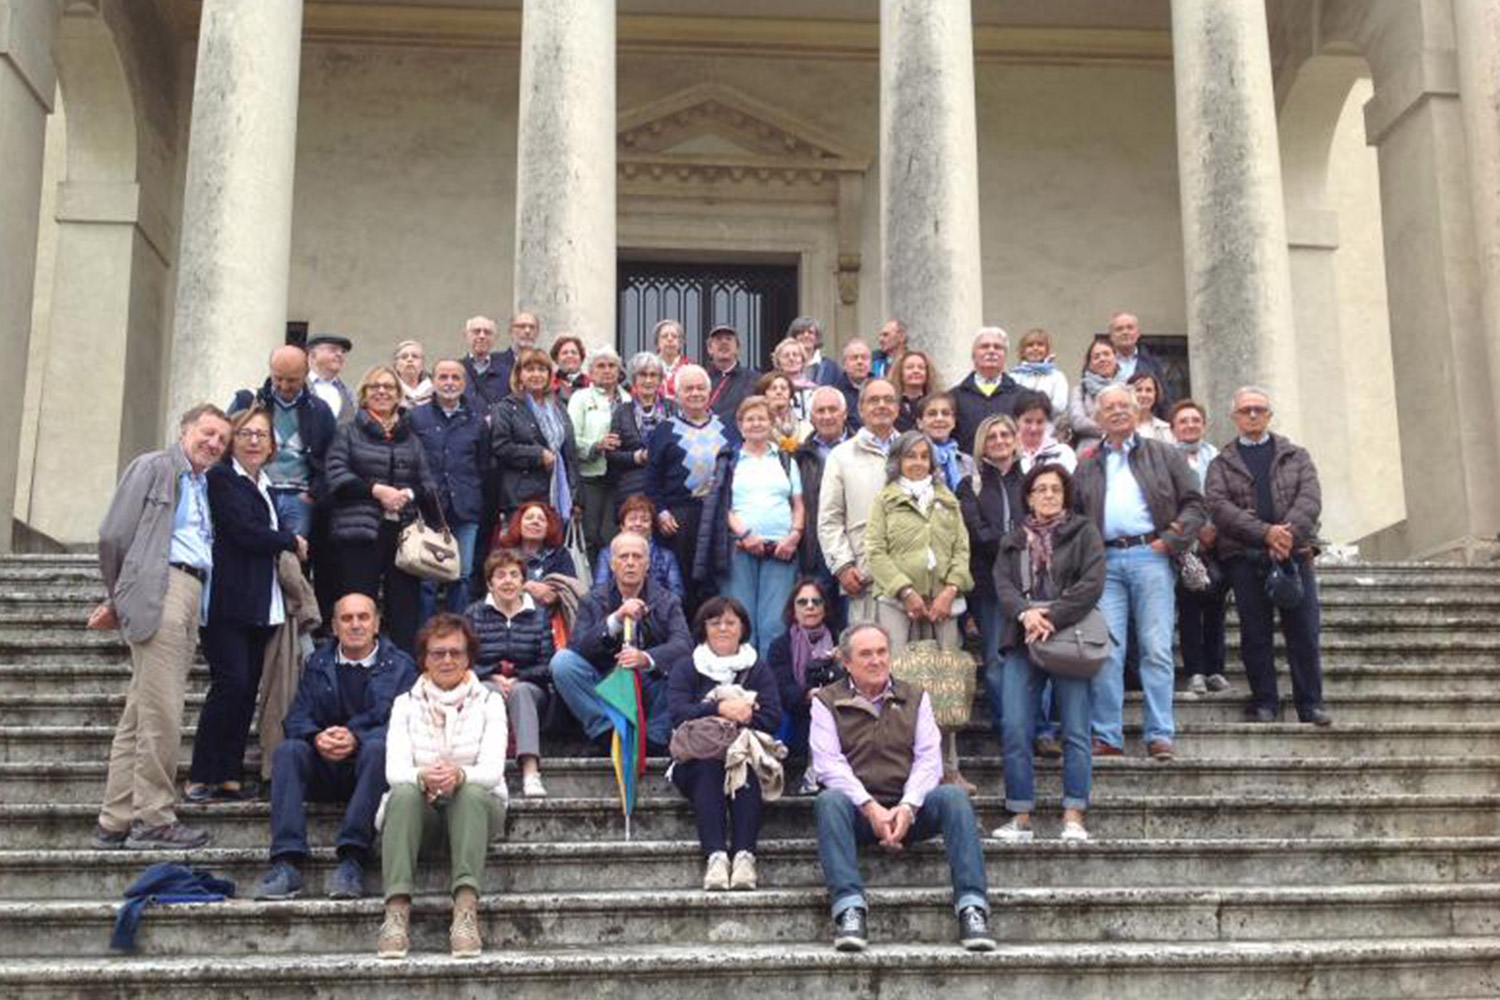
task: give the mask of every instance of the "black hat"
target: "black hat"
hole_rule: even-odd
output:
[[[721,324],[714,327],[707,334],[707,339],[712,339],[716,337],[725,335],[735,337],[738,341],[739,337],[738,332],[731,326]]]
[[[306,341],[306,348],[310,349],[323,344],[328,344],[336,346],[346,352],[352,350],[352,342],[349,338],[330,333],[321,333]]]

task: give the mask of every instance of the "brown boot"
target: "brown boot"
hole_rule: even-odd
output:
[[[475,958],[481,954],[482,944],[478,928],[478,896],[474,889],[467,887],[461,887],[454,893],[454,907],[452,924],[450,932],[451,955],[456,958]]]
[[[387,901],[384,921],[380,930],[377,948],[378,957],[385,959],[399,959],[407,957],[409,946],[410,901],[408,897],[398,897]]]

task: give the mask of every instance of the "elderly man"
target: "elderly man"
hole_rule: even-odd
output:
[[[1161,389],[1160,397],[1153,406],[1153,412],[1160,416],[1168,411],[1173,401],[1170,397],[1164,369],[1159,361],[1139,341],[1141,335],[1138,317],[1128,312],[1120,312],[1111,317],[1108,328],[1109,338],[1115,349],[1119,370],[1119,380],[1127,383],[1137,372],[1145,372],[1154,376]]]
[[[541,330],[540,321],[533,313],[522,311],[511,317],[509,324],[510,347],[496,356],[496,362],[499,373],[503,377],[506,390],[501,396],[508,394],[511,376],[517,355],[521,350],[536,348]]]
[[[271,414],[276,449],[263,469],[270,481],[269,491],[281,527],[305,538],[312,537],[313,504],[322,494],[325,455],[337,425],[331,408],[307,388],[309,365],[307,353],[295,345],[283,345],[270,353],[268,378],[259,390],[241,389],[235,394],[228,410],[230,416],[257,403]]]
[[[730,326],[720,325],[709,331],[705,348],[709,361],[710,391],[709,406],[720,419],[732,424],[740,402],[753,392],[757,373],[752,367],[742,364],[739,357],[740,346],[738,332]],[[677,391],[681,392],[679,374]]]
[[[789,324],[786,336],[791,339],[796,339],[803,346],[807,362],[803,373],[807,380],[818,386],[830,386],[835,384],[839,375],[839,365],[830,358],[824,357],[821,352],[822,340],[822,331],[818,321],[810,317],[798,317]]]
[[[1022,387],[1005,372],[1009,336],[1001,327],[983,327],[973,337],[971,352],[974,369],[952,389],[955,409],[955,427],[952,438],[966,455],[972,447],[979,424],[994,412],[1013,416],[1016,398]]]
[[[204,846],[211,835],[178,822],[175,815],[176,781],[186,683],[207,605],[207,587],[212,567],[213,532],[205,472],[225,454],[231,427],[223,412],[208,403],[189,409],[180,419],[178,443],[166,449],[136,457],[125,470],[99,530],[99,561],[107,598],[89,615],[89,628],[120,629],[131,650],[132,673],[124,708],[111,745],[104,798],[92,844],[98,849],[183,849]]]
[[[667,710],[667,677],[674,665],[692,656],[693,644],[678,596],[649,582],[649,551],[647,539],[631,532],[621,532],[610,543],[610,564],[614,579],[607,587],[594,589],[580,605],[568,647],[555,653],[550,663],[554,686],[590,740],[601,744],[613,729],[595,685],[615,667],[638,671],[642,684],[642,700],[647,709],[647,745],[656,753],[664,752],[670,737],[670,720]]]
[[[1139,649],[1141,683],[1144,695],[1144,736],[1149,754],[1157,760],[1172,760],[1174,731],[1173,712],[1174,677],[1173,642],[1176,572],[1171,557],[1185,551],[1204,523],[1205,513],[1198,481],[1181,454],[1172,445],[1138,436],[1134,395],[1127,386],[1112,384],[1098,394],[1098,417],[1105,436],[1098,450],[1080,461],[1074,478],[1078,511],[1092,519],[1105,540],[1107,581],[1100,606],[1116,641],[1109,660],[1091,684],[1093,751],[1099,756],[1123,755],[1124,661],[1127,637],[1134,633]]]
[[[480,524],[483,518],[483,485],[488,469],[490,450],[489,430],[484,413],[474,410],[466,393],[465,365],[459,361],[445,358],[434,366],[432,376],[434,391],[431,405],[413,408],[409,416],[411,426],[421,440],[430,470],[437,485],[447,524],[458,543],[462,570],[460,579],[447,585],[446,611],[461,613],[470,602],[470,583]],[[434,609],[438,585],[428,580],[422,584],[420,619],[425,622]]]
[[[837,653],[849,676],[816,691],[811,707],[810,743],[813,769],[824,788],[815,801],[819,857],[832,900],[835,948],[842,951],[862,951],[867,945],[867,904],[856,855],[858,845],[876,843],[891,851],[942,835],[950,869],[961,946],[972,951],[992,951],[996,944],[989,934],[986,878],[977,821],[967,794],[957,784],[942,785],[941,739],[928,693],[890,675],[889,635],[877,624],[862,622],[850,626],[841,636]]]
[[[845,396],[847,419],[850,430],[858,430],[861,425],[861,417],[859,411],[859,396],[871,377],[871,354],[869,346],[862,339],[854,338],[845,344],[842,354],[842,370],[835,385]]]
[[[810,412],[813,431],[794,452],[803,488],[803,500],[807,524],[816,526],[821,494],[821,483],[827,459],[834,448],[848,439],[846,402],[842,393],[834,387],[824,385],[815,390],[810,397]],[[816,577],[823,581],[831,594],[837,591],[837,584],[824,560],[817,530],[805,531],[800,544],[799,562],[802,573]],[[839,607],[831,610],[839,612],[830,619],[841,626],[843,609]]]
[[[348,337],[329,334],[319,334],[308,340],[306,344],[311,371],[309,386],[312,392],[328,406],[339,425],[352,422],[358,407],[350,390],[340,377],[353,343]]]
[[[1265,581],[1270,559],[1294,567],[1301,582],[1302,596],[1294,606],[1279,608],[1297,713],[1300,721],[1326,727],[1333,719],[1322,704],[1322,677],[1319,646],[1321,615],[1313,564],[1321,505],[1320,484],[1309,452],[1268,429],[1273,413],[1268,392],[1256,387],[1243,387],[1234,394],[1231,417],[1239,433],[1209,465],[1206,488],[1209,509],[1218,532],[1217,551],[1234,592],[1240,621],[1242,658],[1252,693],[1245,714],[1251,722],[1273,722],[1278,718],[1279,702],[1274,664],[1272,630],[1275,607],[1266,592]]]
[[[509,368],[501,363],[502,355],[494,353],[496,326],[494,320],[480,314],[467,320],[463,331],[468,350],[462,361],[465,372],[466,393],[471,411],[484,415],[488,413],[491,406],[509,394]]]
[[[299,869],[308,856],[305,802],[347,802],[337,838],[338,865],[325,881],[324,890],[331,899],[351,899],[363,896],[363,873],[374,839],[376,812],[385,789],[385,736],[394,699],[411,688],[418,676],[413,659],[393,644],[379,639],[379,620],[374,601],[366,595],[349,593],[337,601],[333,617],[334,639],[308,658],[295,698],[284,720],[285,740],[272,755],[272,782],[270,867],[257,884],[255,899],[290,899],[302,892],[303,878]]]
[[[874,500],[886,484],[886,463],[890,445],[896,435],[894,424],[898,409],[898,393],[892,382],[873,378],[867,381],[859,399],[863,425],[851,438],[833,448],[826,459],[817,512],[817,535],[827,570],[839,581],[841,593],[847,598],[849,619],[875,621],[875,600],[872,592],[873,576],[866,557],[864,537]]]
[[[893,318],[885,322],[878,334],[879,349],[875,351],[872,358],[871,373],[879,377],[886,377],[890,372],[890,366],[907,350],[907,327],[901,320]]]
[[[725,423],[710,408],[710,375],[701,367],[689,364],[680,368],[677,378],[677,414],[657,424],[647,444],[646,493],[657,509],[658,531],[671,547],[686,578],[691,576],[704,501],[713,483],[717,455],[729,438]],[[689,581],[683,598],[684,614],[693,615],[701,599],[696,586]]]

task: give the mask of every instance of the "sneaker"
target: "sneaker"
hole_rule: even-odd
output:
[[[1317,707],[1304,711],[1299,717],[1299,721],[1321,727],[1332,726],[1333,718],[1327,710],[1321,707]]]
[[[797,787],[794,794],[798,796],[816,796],[820,791],[820,786],[810,766],[802,777],[801,781]]]
[[[853,906],[844,910],[835,920],[834,946],[836,950],[846,952],[860,952],[868,947],[867,932],[867,912],[864,907]]]
[[[99,850],[117,850],[125,847],[129,835],[128,831],[114,831],[109,829],[101,824],[96,824],[96,829],[91,839],[92,847]]]
[[[1206,676],[1206,684],[1209,691],[1213,693],[1219,693],[1229,691],[1233,689],[1233,685],[1222,674],[1214,674]]]
[[[1208,688],[1206,679],[1204,675],[1197,673],[1193,673],[1188,679],[1186,691],[1195,696],[1206,696],[1208,692]]]
[[[363,874],[363,866],[359,860],[351,856],[347,856],[340,859],[336,868],[324,879],[324,893],[331,899],[358,899],[364,895]]]
[[[754,854],[748,851],[741,851],[734,854],[729,884],[729,888],[733,890],[755,890],[757,886],[756,860]]]
[[[1151,740],[1148,746],[1148,753],[1155,760],[1165,762],[1174,759],[1174,747],[1170,740],[1163,739]]]
[[[1034,840],[1034,831],[1028,826],[1021,826],[1015,817],[991,832],[991,838],[1005,843],[1028,843]]]
[[[285,860],[276,860],[258,882],[253,897],[257,900],[286,900],[296,898],[301,892],[304,884],[303,877],[295,865]]]
[[[707,860],[703,882],[704,891],[727,891],[730,887],[730,868],[728,856],[725,852],[720,851],[711,853]]]
[[[155,827],[133,826],[124,844],[125,848],[130,850],[183,849],[193,849],[205,846],[211,841],[212,837],[208,831],[173,822],[165,825]]]
[[[1064,823],[1059,839],[1064,842],[1075,843],[1087,842],[1091,837],[1081,821],[1069,820]]]
[[[453,916],[450,932],[450,949],[453,957],[463,959],[479,957],[482,951],[482,943],[478,928],[477,913],[477,897],[471,893],[463,893],[461,897],[455,899]]]
[[[216,786],[204,783],[189,783],[184,786],[183,797],[185,801],[197,804],[206,803],[213,800],[218,790]]]
[[[1261,706],[1250,706],[1245,709],[1245,720],[1251,723],[1264,724],[1275,723],[1279,720],[1275,709]]]
[[[970,906],[962,909],[958,915],[960,945],[968,951],[985,952],[996,950],[996,943],[989,933],[987,915],[984,910],[977,906]]]
[[[1091,752],[1093,757],[1119,757],[1124,755],[1123,749],[1112,745],[1098,738],[1093,738],[1091,746]]]
[[[523,776],[522,783],[522,792],[524,797],[535,798],[545,798],[547,793],[539,773],[532,773]]]
[[[409,904],[398,905],[387,902],[384,919],[378,936],[377,951],[378,957],[385,959],[401,959],[407,956],[409,949],[409,925],[410,917]]]
[[[1063,749],[1059,741],[1054,736],[1040,736],[1034,742],[1034,751],[1036,756],[1047,759],[1054,759],[1061,758],[1063,754]]]

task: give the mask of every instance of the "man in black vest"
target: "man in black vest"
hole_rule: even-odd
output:
[[[989,933],[985,872],[977,822],[967,794],[955,784],[939,785],[942,774],[941,741],[930,698],[921,688],[891,678],[888,633],[876,623],[853,623],[840,637],[839,656],[849,676],[818,690],[812,704],[810,742],[813,769],[824,788],[815,801],[820,860],[832,900],[836,950],[861,952],[867,945],[867,904],[856,856],[858,845],[876,842],[891,851],[942,835],[949,863],[962,947],[971,951],[990,951],[996,946]]]

